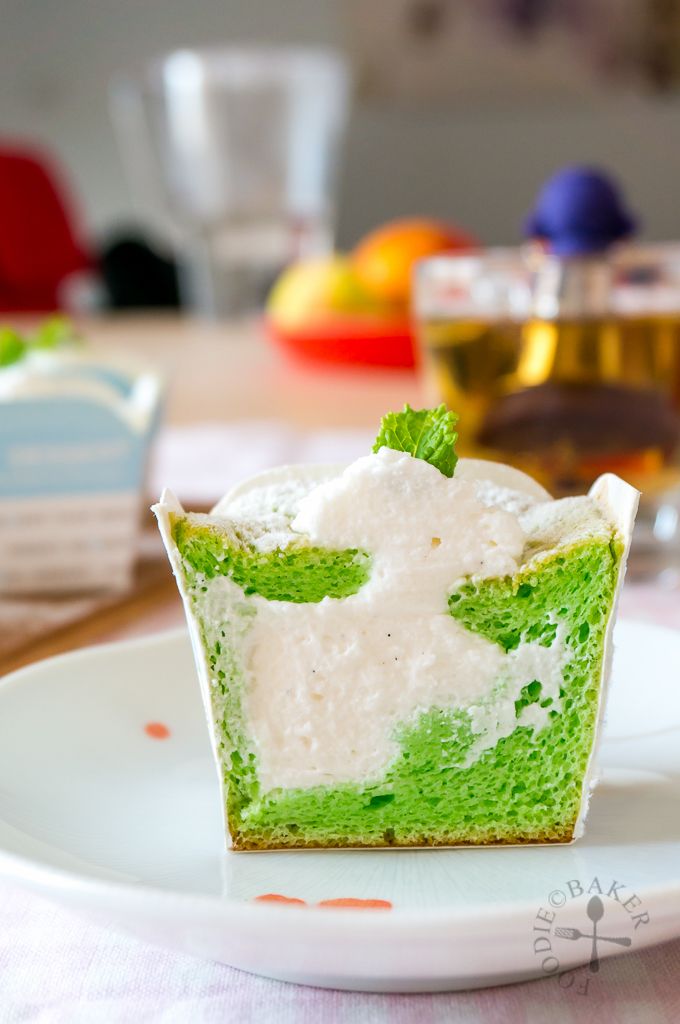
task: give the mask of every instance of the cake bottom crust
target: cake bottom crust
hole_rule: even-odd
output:
[[[403,840],[383,838],[382,840],[363,842],[355,839],[325,841],[291,836],[287,838],[279,837],[274,840],[236,833],[232,837],[232,849],[237,852],[258,852],[278,850],[305,849],[389,849],[455,847],[473,847],[569,844],[575,839],[575,822],[570,826],[547,833],[495,836],[485,840],[464,839],[458,836],[443,835],[435,837],[424,835],[414,835],[411,839]]]

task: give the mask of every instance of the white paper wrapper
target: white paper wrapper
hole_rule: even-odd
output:
[[[614,474],[604,474],[594,483],[589,492],[590,496],[601,506],[606,515],[615,525],[624,545],[619,571],[615,596],[605,634],[603,664],[595,737],[583,785],[581,806],[575,829],[574,839],[582,837],[591,794],[597,783],[597,758],[611,676],[613,653],[613,634],[621,591],[625,577],[626,567],[640,495],[638,491]]]

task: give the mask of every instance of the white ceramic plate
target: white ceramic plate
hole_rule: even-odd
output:
[[[680,935],[680,633],[624,622],[619,626],[608,724],[601,752],[603,779],[593,798],[585,839],[566,847],[346,852],[224,853],[217,787],[189,644],[184,632],[78,652],[22,669],[0,684],[0,872],[98,921],[165,946],[280,979],[332,987],[387,991],[425,991],[489,985],[541,976],[590,962],[592,942],[587,900],[602,889],[599,958]],[[273,893],[305,901],[304,906],[257,902],[256,897]],[[355,908],[319,907],[322,900],[370,901]],[[163,726],[170,734],[156,739],[144,729],[151,723]]]

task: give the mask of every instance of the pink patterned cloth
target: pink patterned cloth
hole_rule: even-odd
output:
[[[154,1022],[165,1024],[247,1024],[251,1021],[266,1024],[448,1024],[583,1024],[590,1021],[610,1021],[616,1024],[676,1024],[680,1018],[680,940],[606,961],[584,995],[561,988],[556,978],[485,990],[428,995],[386,995],[319,990],[267,980],[220,965],[165,951],[84,922],[67,911],[13,885],[0,882],[0,1024],[132,1024]],[[623,593],[622,614],[680,629],[680,594],[654,587],[628,586]]]

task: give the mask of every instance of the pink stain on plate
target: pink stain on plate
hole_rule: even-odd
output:
[[[317,906],[322,908],[341,909],[384,910],[391,910],[393,905],[390,901],[378,899],[362,899],[346,897],[320,901]],[[300,898],[290,897],[275,893],[267,893],[254,897],[254,901],[263,902],[307,906],[306,901]]]
[[[299,898],[290,897],[276,893],[265,893],[267,894],[258,895],[253,899],[257,902],[264,902],[294,905],[306,905],[306,901]]]
[[[318,907],[341,909],[384,910],[392,910],[392,905],[391,901],[379,899],[363,899],[347,897],[320,901]]]
[[[158,740],[164,740],[170,737],[170,729],[165,724],[158,722],[149,722],[144,727],[144,731],[150,738]]]

